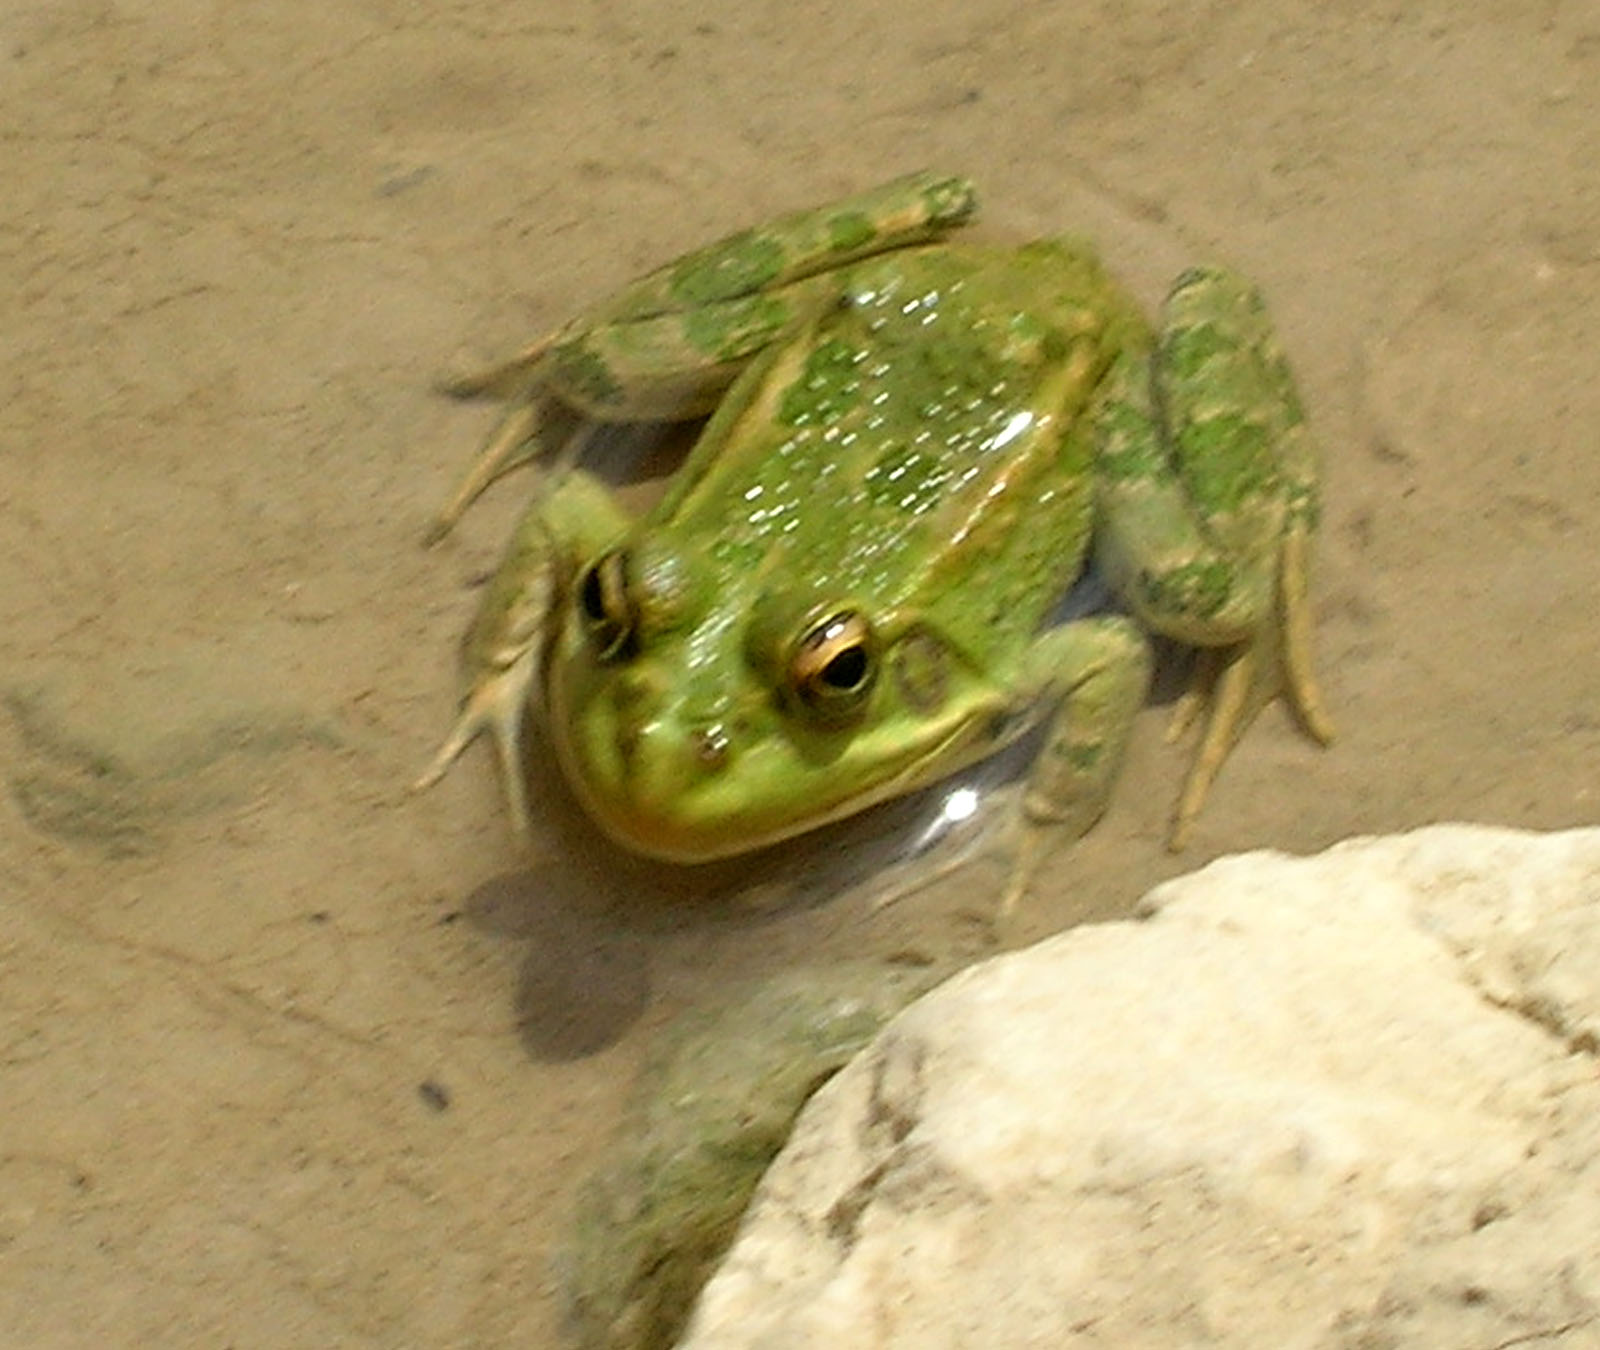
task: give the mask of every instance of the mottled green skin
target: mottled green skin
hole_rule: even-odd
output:
[[[564,401],[607,421],[694,417],[711,412],[739,366],[778,337],[834,285],[827,275],[854,259],[926,242],[967,221],[976,207],[972,188],[962,179],[918,173],[832,206],[795,213],[725,239],[656,270],[568,324],[553,340],[545,379]]]
[[[612,833],[644,851],[686,858],[714,856],[789,834],[944,775],[1030,725],[1051,679],[1029,663],[1046,612],[1080,570],[1094,527],[1092,444],[1074,430],[1115,353],[1143,337],[1142,323],[1085,252],[1052,243],[1021,251],[936,247],[856,264],[833,282],[846,303],[822,310],[738,381],[662,502],[617,541],[631,559],[642,621],[626,668],[598,657],[581,624],[564,624],[553,655],[549,693],[557,750],[588,807]],[[847,609],[869,616],[885,669],[862,716],[839,728],[805,715],[780,697],[789,646],[813,622]],[[933,673],[908,690],[899,656],[904,644]],[[696,748],[707,734],[730,741],[730,756],[708,767]]]
[[[558,400],[617,418],[660,412],[668,397],[716,411],[663,500],[631,523],[590,475],[570,473],[530,509],[468,641],[475,689],[430,778],[484,725],[498,731],[513,766],[525,701],[541,694],[557,755],[591,814],[620,842],[683,862],[728,855],[794,834],[943,777],[1046,720],[1049,730],[1025,798],[1028,817],[1081,833],[1101,812],[1149,676],[1148,629],[1222,651],[1217,707],[1178,815],[1180,833],[1254,706],[1285,683],[1314,733],[1326,734],[1305,654],[1304,551],[1315,517],[1315,469],[1297,398],[1256,293],[1228,272],[1194,271],[1175,287],[1158,337],[1083,242],[1061,238],[1009,249],[922,243],[967,218],[972,196],[961,182],[922,176],[725,241],[653,274],[538,349],[544,387]],[[862,686],[819,710],[802,693],[807,637],[839,614],[858,625]],[[1049,613],[1093,552],[1132,612],[1047,627]],[[520,775],[508,769],[508,788],[520,812]]]

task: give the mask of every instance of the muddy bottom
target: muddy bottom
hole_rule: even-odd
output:
[[[1040,6],[855,4],[745,7],[417,4],[401,14],[289,0],[271,7],[23,0],[0,18],[6,180],[0,238],[8,294],[0,417],[0,1097],[0,1324],[27,1346],[557,1345],[557,1307],[546,1257],[650,1040],[674,1015],[737,981],[843,957],[955,960],[1126,911],[1151,882],[1242,848],[1316,849],[1340,838],[1451,818],[1548,827],[1596,821],[1600,691],[1593,610],[1600,587],[1600,393],[1591,358],[1600,294],[1600,33],[1592,8],[1558,3],[1506,12],[1247,3]],[[417,541],[495,414],[432,393],[440,369],[512,350],[635,273],[733,228],[925,165],[975,175],[991,237],[1085,230],[1146,300],[1188,261],[1217,257],[1248,271],[1270,296],[1327,457],[1315,600],[1320,661],[1340,741],[1319,752],[1271,709],[1235,753],[1181,859],[1162,847],[1185,756],[1147,711],[1108,816],[1085,841],[1055,855],[1017,919],[998,936],[981,911],[997,875],[982,861],[883,908],[797,850],[766,876],[660,874],[612,852],[545,786],[541,854],[518,851],[483,747],[424,799],[404,792],[451,720],[456,643],[521,501],[508,479],[431,552]]]

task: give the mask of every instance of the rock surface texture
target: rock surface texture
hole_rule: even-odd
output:
[[[1600,829],[1545,835],[1446,825],[1399,837],[1351,841],[1310,859],[1262,853],[1226,859],[1150,893],[1139,921],[1083,928],[968,970],[909,1008],[813,1099],[763,1183],[730,1255],[704,1293],[682,1345],[697,1350],[887,1347],[1451,1347],[1600,1346]]]

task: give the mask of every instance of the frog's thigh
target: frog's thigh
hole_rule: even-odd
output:
[[[712,412],[744,367],[796,321],[817,294],[831,293],[832,280],[800,282],[781,291],[709,304],[700,310],[599,323],[582,318],[554,337],[542,340],[501,366],[454,377],[445,383],[446,392],[462,396],[490,393],[506,396],[511,402],[429,531],[429,544],[448,532],[474,499],[498,478],[532,459],[554,456],[562,446],[569,451],[556,462],[558,472],[575,462],[581,441],[575,434],[584,417],[603,423],[686,420]]]
[[[1147,353],[1135,351],[1120,356],[1107,375],[1092,410],[1096,448],[1096,561],[1108,583],[1150,629],[1195,646],[1220,646],[1248,639],[1271,613],[1283,512],[1282,494],[1264,493],[1238,505],[1249,527],[1235,532],[1236,541],[1252,540],[1252,548],[1222,547],[1176,466],[1156,421]]]
[[[1136,716],[1146,697],[1151,671],[1151,654],[1147,639],[1136,624],[1118,615],[1075,621],[1040,635],[1028,655],[1028,669],[1043,698],[1058,697],[1042,748],[1032,768],[1023,801],[1024,814],[1033,823],[1047,823],[1075,838],[1085,832],[1104,811]]]
[[[1179,277],[1165,300],[1153,376],[1172,449],[1196,507],[1211,537],[1234,554],[1256,554],[1277,540],[1280,520],[1313,525],[1316,512],[1317,458],[1294,380],[1263,298],[1250,281],[1224,268],[1196,267]]]
[[[596,322],[583,318],[570,325],[552,344],[540,370],[545,387],[555,398],[597,420],[614,422],[682,420],[709,414],[748,362],[838,293],[838,279],[827,276],[805,279],[768,291],[710,302],[686,311]]]
[[[1244,364],[1255,372],[1263,405],[1249,417],[1216,412],[1220,398],[1231,408],[1239,390],[1222,377],[1210,394],[1164,370],[1164,406],[1177,420],[1164,436],[1156,423],[1148,356],[1137,351],[1120,358],[1103,386],[1094,411],[1097,446],[1096,558],[1109,583],[1151,630],[1208,649],[1197,686],[1181,702],[1173,727],[1177,732],[1209,705],[1204,732],[1176,812],[1170,846],[1180,848],[1221,764],[1263,703],[1284,689],[1309,733],[1324,744],[1332,735],[1311,670],[1306,561],[1315,514],[1314,456],[1287,373],[1271,344],[1257,334],[1257,354]],[[1177,362],[1204,372],[1205,363],[1192,355]]]

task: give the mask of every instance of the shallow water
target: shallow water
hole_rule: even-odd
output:
[[[1600,587],[1592,318],[1600,297],[1600,129],[1591,112],[1600,45],[1590,8],[1556,3],[1505,12],[1259,3],[1074,7],[921,6],[915,32],[882,0],[807,12],[756,4],[707,20],[702,6],[419,4],[405,13],[287,2],[249,12],[201,1],[183,13],[143,3],[14,4],[0,20],[7,181],[0,236],[10,307],[0,409],[3,803],[0,807],[0,1322],[28,1345],[554,1344],[555,1314],[545,1257],[575,1179],[595,1157],[645,1044],[672,1015],[735,981],[847,955],[977,956],[995,939],[973,909],[996,877],[983,863],[882,909],[853,894],[766,901],[751,878],[653,880],[553,813],[546,857],[516,851],[484,749],[425,799],[403,793],[450,718],[456,641],[520,500],[508,479],[434,552],[416,541],[494,414],[429,392],[457,348],[504,353],[639,270],[750,221],[928,164],[977,175],[991,237],[1085,230],[1147,300],[1188,260],[1225,257],[1268,290],[1327,453],[1318,583],[1320,661],[1342,740],[1320,753],[1269,711],[1229,763],[1185,857],[1161,847],[1184,758],[1149,711],[1106,820],[1052,863],[1004,942],[1125,913],[1148,884],[1228,850],[1315,847],[1447,817],[1546,827],[1596,820],[1600,701],[1593,604]]]

